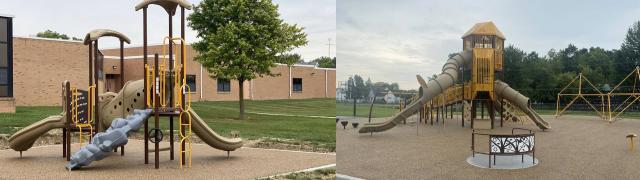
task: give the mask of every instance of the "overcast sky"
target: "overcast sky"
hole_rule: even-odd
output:
[[[640,0],[612,1],[571,0],[567,1],[543,0],[515,1],[500,0],[476,1],[432,0],[428,1],[340,0],[337,4],[338,58],[338,81],[345,81],[349,75],[357,74],[375,81],[398,82],[401,89],[416,89],[418,85],[414,75],[429,76],[433,74],[439,74],[448,54],[462,50],[461,36],[477,22],[493,21],[506,37],[506,42],[526,51],[535,51],[544,56],[551,48],[561,49],[572,43],[580,48],[584,47],[597,46],[607,49],[618,49],[629,27],[636,21],[640,21]]]
[[[0,6],[0,14],[7,14],[15,16],[14,23],[14,36],[32,36],[41,31],[48,29],[83,39],[85,34],[91,30],[101,28],[112,29],[123,33],[131,39],[133,45],[142,45],[142,11],[135,11],[133,7],[143,0],[66,0],[62,1],[42,0],[3,0]],[[336,5],[335,0],[274,0],[274,3],[279,4],[279,11],[282,17],[287,23],[296,24],[306,28],[307,38],[309,42],[307,46],[296,49],[293,52],[301,54],[304,59],[308,61],[321,56],[328,56],[328,39],[332,38],[332,44],[335,44],[336,35]],[[151,6],[149,10],[149,44],[162,44],[162,38],[168,35],[168,18],[166,13],[160,6]],[[114,37],[101,41],[101,47],[119,47],[118,41]],[[187,26],[186,38],[188,42],[194,42],[196,33]],[[179,34],[179,16],[174,16],[174,34]],[[331,56],[335,56],[335,45],[332,45]],[[187,0],[194,4],[198,4],[201,0]]]

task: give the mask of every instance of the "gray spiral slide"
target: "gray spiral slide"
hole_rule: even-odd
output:
[[[469,64],[472,58],[472,51],[463,51],[455,55],[447,60],[442,69],[443,72],[434,79],[426,83],[418,74],[417,78],[423,90],[422,94],[418,100],[413,102],[402,111],[394,116],[389,120],[381,123],[375,123],[365,124],[359,131],[360,133],[379,132],[385,131],[392,128],[396,125],[417,112],[425,103],[443,92],[448,88],[454,85],[458,77],[458,71],[461,66]]]
[[[138,130],[144,121],[151,115],[151,110],[142,110],[134,109],[134,112],[126,117],[126,119],[121,118],[117,118],[111,122],[111,126],[104,132],[97,133],[93,138],[91,144],[88,144],[75,153],[71,157],[71,161],[67,164],[66,168],[70,170],[80,168],[89,164],[94,161],[98,161],[106,157],[116,148],[128,144],[128,137],[131,132]]]

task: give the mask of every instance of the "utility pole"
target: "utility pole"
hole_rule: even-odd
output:
[[[325,45],[328,45],[328,57],[331,58],[331,46],[336,44],[334,43],[333,45],[331,42],[332,39],[330,38],[328,38],[328,44]]]

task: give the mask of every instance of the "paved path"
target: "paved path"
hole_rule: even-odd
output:
[[[67,162],[61,157],[61,145],[56,145],[36,147],[24,152],[23,158],[19,158],[19,153],[12,150],[0,150],[0,179],[39,179],[47,177],[54,179],[166,179],[180,177],[180,179],[251,179],[307,169],[331,164],[335,164],[335,154],[329,154],[280,150],[273,150],[253,148],[242,148],[232,152],[229,160],[225,151],[221,151],[202,144],[193,144],[193,168],[182,170],[179,169],[177,152],[174,161],[170,161],[168,150],[160,153],[160,170],[154,169],[153,160],[153,154],[150,154],[150,164],[144,165],[143,142],[139,140],[130,140],[125,150],[126,156],[120,156],[118,152],[100,161],[94,162],[89,166],[80,170],[68,171],[64,168]],[[77,150],[79,145],[75,144],[72,150]],[[169,144],[161,144],[162,148]]]

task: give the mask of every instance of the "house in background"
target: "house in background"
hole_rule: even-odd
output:
[[[385,102],[388,104],[390,104],[397,103],[399,99],[398,100],[398,96],[397,98],[392,91],[388,91],[386,95],[384,97]]]

